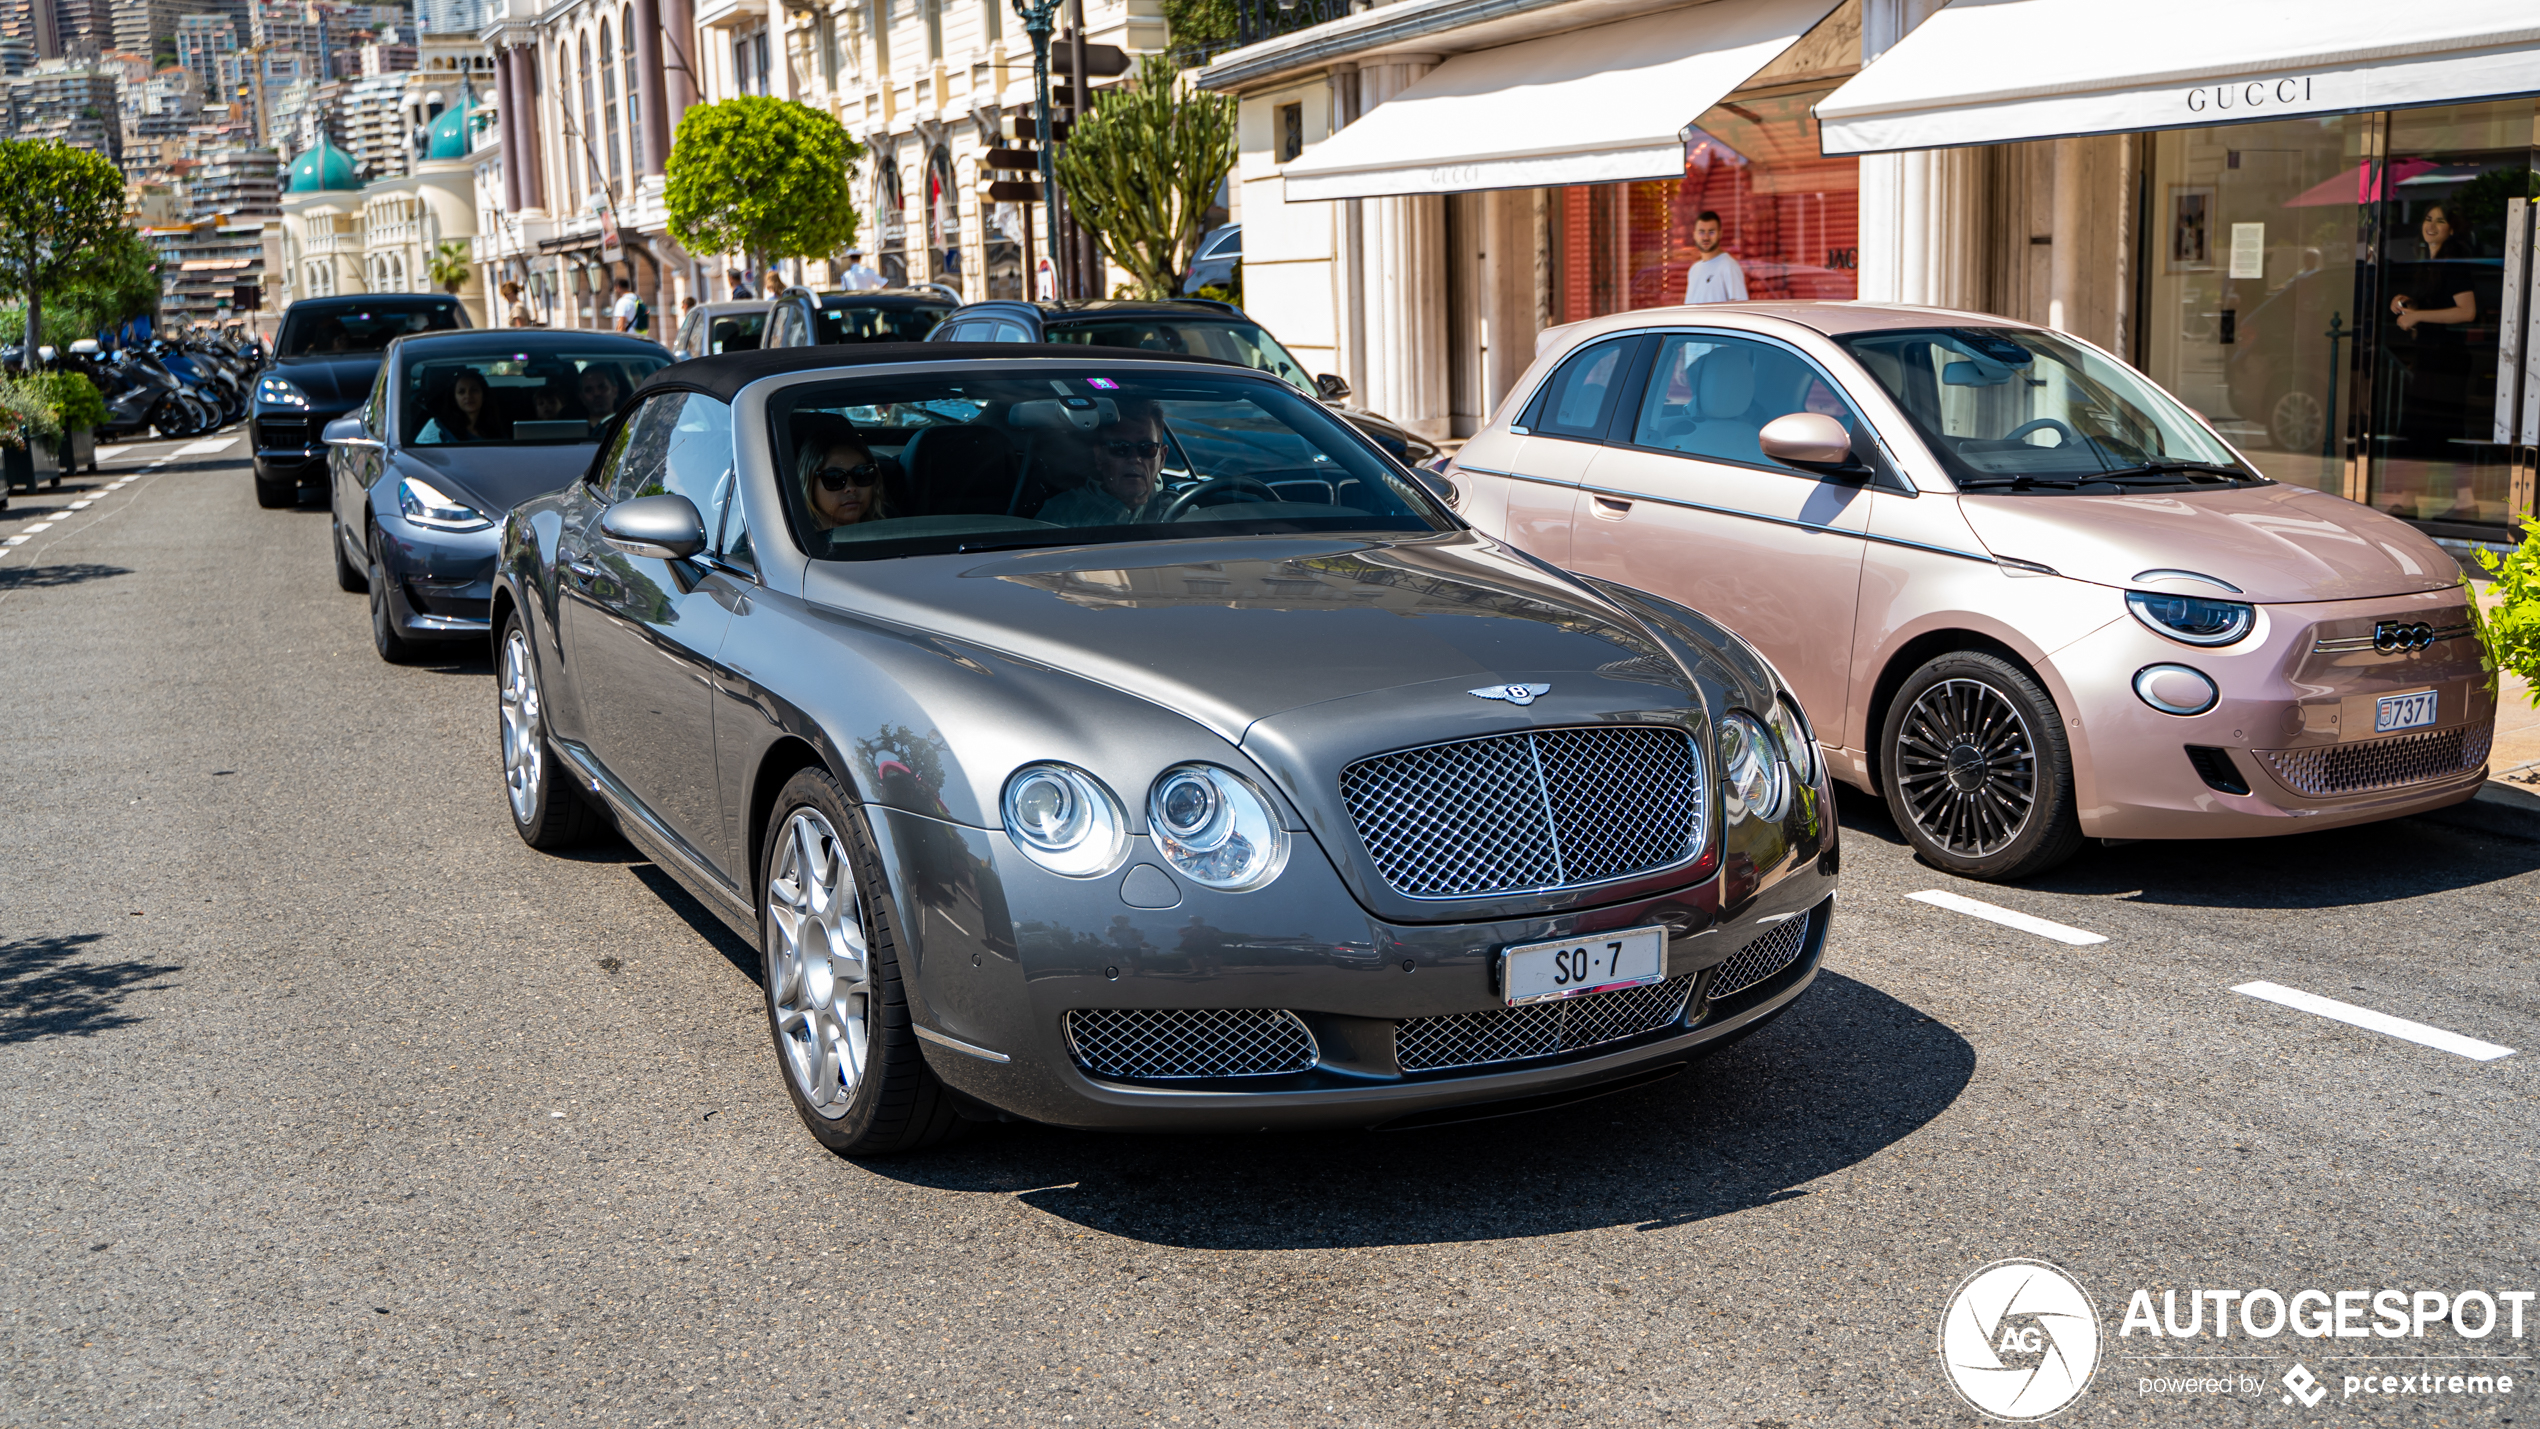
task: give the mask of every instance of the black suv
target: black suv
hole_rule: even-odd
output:
[[[368,397],[389,341],[408,333],[469,328],[474,325],[458,298],[435,294],[383,294],[312,298],[295,302],[286,310],[275,346],[275,362],[256,381],[250,415],[254,484],[259,505],[270,508],[294,505],[303,486],[322,484],[326,474],[326,449],[320,436],[327,423],[359,406]]]
[[[1403,464],[1417,467],[1439,456],[1438,447],[1379,414],[1343,405],[1351,390],[1345,380],[1330,374],[1310,375],[1281,343],[1234,304],[1205,299],[1169,301],[1100,300],[1077,302],[984,301],[961,306],[932,331],[929,341],[1059,343],[1191,354],[1231,361],[1275,375],[1319,399]]]
[[[819,293],[793,286],[770,301],[760,346],[771,348],[783,347],[923,341],[955,310],[955,303],[928,290],[891,289]]]

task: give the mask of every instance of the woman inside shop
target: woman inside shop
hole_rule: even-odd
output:
[[[2400,436],[2421,456],[2438,460],[2458,454],[2449,450],[2452,439],[2466,435],[2467,390],[2472,365],[2464,328],[2479,318],[2478,298],[2470,283],[2467,246],[2457,235],[2445,204],[2429,206],[2420,222],[2421,258],[2400,269],[2390,308],[2399,331],[2393,346],[2406,371],[2399,425]]]

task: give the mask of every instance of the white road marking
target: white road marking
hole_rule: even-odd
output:
[[[93,504],[88,498],[69,502],[66,509],[73,510],[82,510]]]
[[[21,535],[33,535],[50,529],[54,523],[49,521],[32,525],[22,528]]]
[[[2236,986],[2234,992],[2480,1061],[2492,1061],[2515,1054],[2512,1049],[2427,1025],[2263,981]]]
[[[232,436],[211,438],[197,441],[176,449],[173,456],[208,455],[224,451],[238,442],[240,438]]]
[[[5,538],[0,538],[0,546],[13,546],[21,544],[29,538],[23,535],[13,535]]]
[[[130,444],[101,447],[94,450],[93,457],[100,462],[116,459],[132,449]]]
[[[1928,890],[1907,895],[1911,899],[2076,946],[2095,944],[2108,940],[2103,936],[1944,891]]]

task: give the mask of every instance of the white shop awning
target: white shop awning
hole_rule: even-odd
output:
[[[2365,0],[1953,0],[1816,107],[1824,153],[1832,156],[2179,128],[2449,103],[2540,91],[2540,5],[2531,0],[2440,0],[2422,5]]]
[[[1835,0],[1714,0],[1704,4],[1455,56],[1286,167],[1286,199],[1303,201],[1676,178],[1684,172],[1683,131],[1717,101],[1780,55],[1833,9]]]

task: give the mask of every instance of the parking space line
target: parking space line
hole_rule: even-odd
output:
[[[2095,944],[2109,941],[2104,936],[1940,890],[1927,890],[1906,895],[1911,899],[2075,946]]]
[[[95,461],[102,462],[115,459],[132,449],[130,444],[96,448],[92,455]]]
[[[193,442],[174,451],[171,456],[187,456],[215,454],[227,450],[241,439],[236,436],[210,438]]]
[[[2237,985],[2233,990],[2244,995],[2480,1061],[2497,1060],[2515,1054],[2512,1049],[2427,1025],[2264,981]]]

